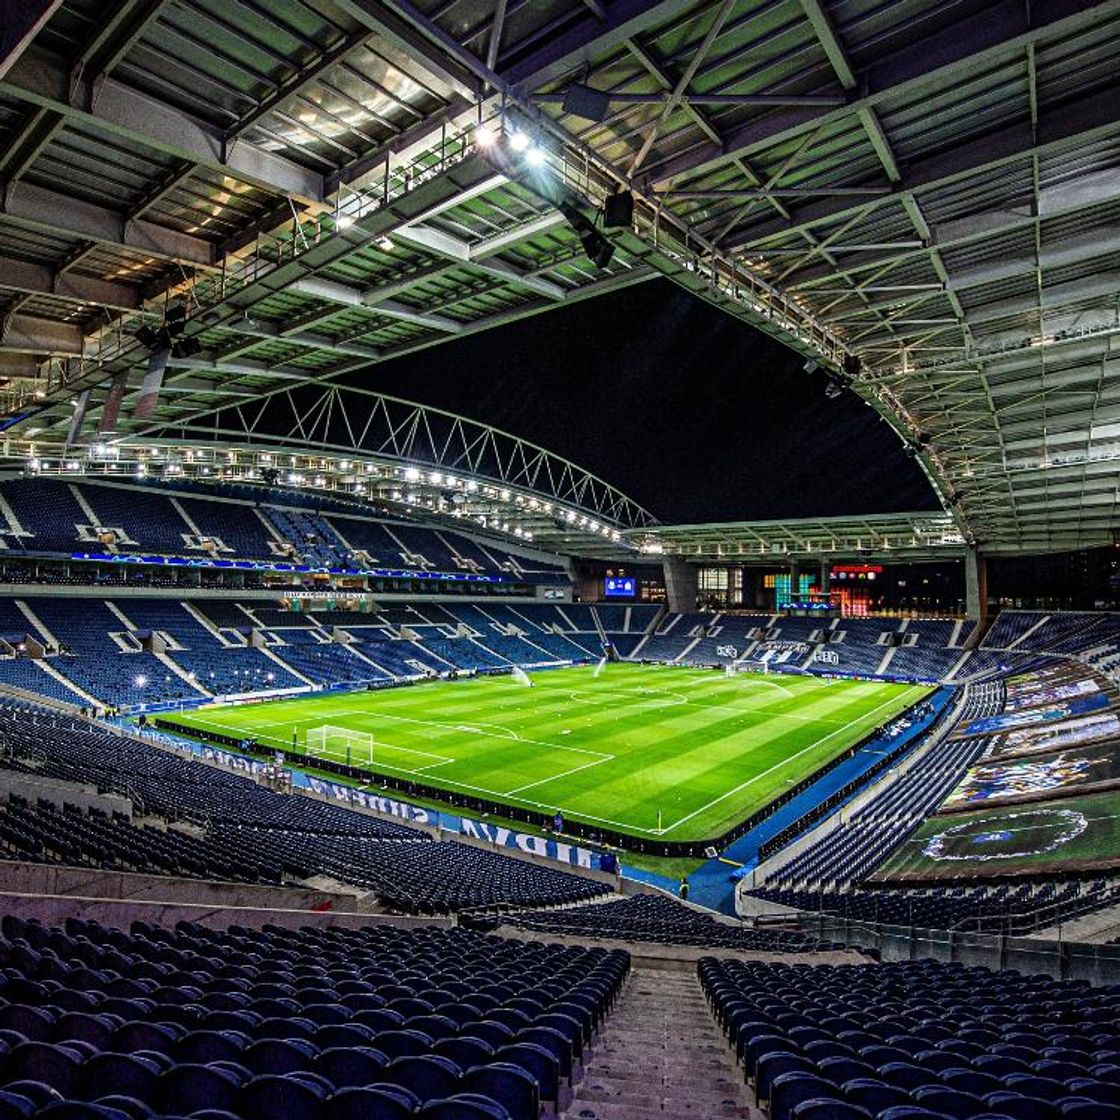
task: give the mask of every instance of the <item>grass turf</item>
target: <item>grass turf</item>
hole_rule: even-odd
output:
[[[644,837],[688,842],[718,835],[839,754],[872,729],[919,700],[930,689],[879,682],[749,674],[729,678],[716,672],[675,667],[613,664],[597,676],[591,666],[535,673],[531,689],[506,675],[369,692],[338,693],[239,706],[209,706],[176,716],[177,722],[236,737],[251,736],[267,747],[304,749],[307,730],[327,725],[373,735],[372,765],[366,747],[352,747],[351,763],[456,792],[485,796],[501,803],[551,812],[560,808],[566,817]],[[345,747],[324,756],[347,762]]]

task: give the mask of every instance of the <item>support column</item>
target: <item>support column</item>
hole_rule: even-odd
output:
[[[790,599],[793,603],[800,600],[800,585],[801,565],[799,559],[790,559],[789,564],[790,586]]]
[[[988,619],[988,604],[986,558],[980,555],[976,547],[969,547],[964,557],[966,601],[966,613],[969,618],[976,619],[981,627],[981,632],[986,628]]]
[[[822,594],[827,595],[830,590],[831,568],[831,560],[825,557],[821,557],[820,562],[820,567],[819,586]]]
[[[698,571],[695,566],[678,557],[666,557],[663,561],[663,569],[668,607],[672,612],[683,613],[695,611],[697,606],[698,584]]]

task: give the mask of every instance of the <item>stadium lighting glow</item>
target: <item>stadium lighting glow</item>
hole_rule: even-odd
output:
[[[511,149],[516,152],[522,153],[529,149],[531,142],[530,138],[526,133],[519,131],[515,131],[511,136],[509,141]]]
[[[141,674],[136,676],[134,680],[136,687],[142,688],[146,685],[147,681],[147,677]]]
[[[352,227],[355,223],[355,218],[349,214],[338,214],[335,219],[335,224],[338,229],[347,229]]]
[[[534,144],[528,151],[526,155],[526,160],[531,166],[538,167],[542,166],[545,162],[546,158],[546,153],[544,149]]]
[[[441,473],[437,471],[432,471],[429,475],[429,479],[432,484],[438,486],[443,484],[443,477]]]
[[[474,130],[474,138],[476,145],[482,148],[489,148],[498,140],[498,132],[490,124],[478,124]]]
[[[403,476],[406,482],[415,482],[419,481],[421,477],[421,473],[417,467],[406,467]]]

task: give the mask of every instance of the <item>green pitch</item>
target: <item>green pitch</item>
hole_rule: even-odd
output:
[[[565,816],[640,836],[685,841],[717,836],[931,691],[926,687],[777,675],[742,674],[730,678],[717,672],[674,667],[610,664],[598,675],[588,666],[536,673],[529,688],[508,675],[428,684],[370,692],[349,692],[248,705],[204,707],[175,717],[178,722],[284,749],[305,750],[307,731],[326,725],[372,735],[372,770],[547,813],[561,808]],[[351,764],[369,765],[368,747],[351,748]],[[325,756],[346,763],[346,748],[339,746]]]

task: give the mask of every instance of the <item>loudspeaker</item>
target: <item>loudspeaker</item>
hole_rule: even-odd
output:
[[[609,114],[610,99],[608,94],[580,83],[573,83],[565,90],[562,106],[565,113],[596,122],[603,122]]]
[[[604,204],[603,213],[604,217],[603,224],[605,228],[625,228],[631,226],[633,221],[634,200],[630,192],[620,191],[607,197]]]

